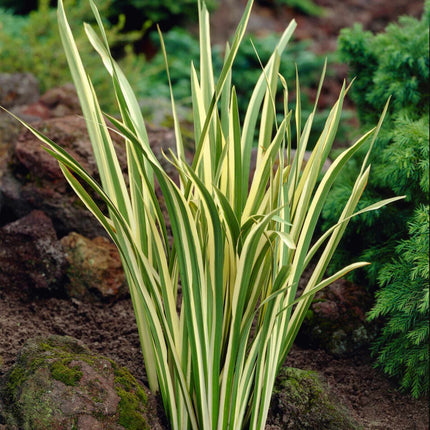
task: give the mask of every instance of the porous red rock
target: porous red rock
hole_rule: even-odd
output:
[[[30,291],[36,290],[50,292],[57,288],[65,273],[66,262],[64,254],[51,221],[42,211],[33,211],[28,215],[14,222],[8,224],[0,229],[0,288],[9,288],[14,287]]]
[[[69,280],[66,287],[69,296],[81,300],[92,301],[100,299],[110,300],[117,299],[126,295],[128,291],[126,280],[122,267],[119,253],[115,245],[105,237],[98,237],[92,240],[85,237],[75,232],[73,232],[61,239],[61,243],[65,252],[69,265],[67,272]]]
[[[84,206],[67,183],[63,176],[56,160],[44,150],[41,142],[30,131],[25,131],[14,144],[14,156],[10,163],[8,168],[0,182],[0,189],[3,195],[3,205],[12,213],[11,217],[19,218],[34,209],[43,210],[52,220],[58,234],[62,236],[72,231],[77,231],[90,237],[105,235],[104,230]],[[90,175],[97,177],[97,169],[86,127],[85,122],[82,118],[75,116],[70,116],[35,123],[34,127],[39,130],[66,150],[85,168]],[[125,150],[118,136],[112,136],[121,165],[125,167]]]
[[[13,153],[8,162],[2,178],[0,174],[0,192],[3,202],[3,210],[9,213],[8,218],[12,220],[22,217],[34,209],[43,210],[52,220],[59,237],[74,231],[91,238],[107,235],[104,230],[77,197],[64,178],[56,160],[44,150],[41,142],[30,131],[25,131],[13,144]],[[97,168],[84,120],[77,116],[68,116],[34,123],[34,127],[46,135],[64,149],[78,161],[90,175],[94,176],[98,180]],[[177,174],[175,168],[165,158],[163,154],[175,149],[175,141],[174,132],[168,129],[147,127],[148,137],[154,153],[169,175],[177,180]],[[117,133],[111,132],[113,142],[126,182],[127,178],[126,153],[122,139]],[[97,196],[93,195],[96,202],[104,209],[104,204]],[[158,187],[156,194],[160,195]]]

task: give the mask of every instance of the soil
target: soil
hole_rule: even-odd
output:
[[[110,304],[97,303],[91,304],[59,297],[41,298],[30,298],[15,289],[1,289],[0,294],[0,370],[1,377],[13,363],[17,353],[27,339],[40,335],[45,336],[52,334],[67,335],[80,339],[93,351],[108,357],[127,367],[135,377],[145,383],[146,378],[131,301],[127,298]],[[287,360],[286,365],[303,369],[315,370],[321,374],[336,397],[349,409],[352,416],[364,429],[383,430],[425,430],[429,428],[428,407],[426,399],[415,400],[397,391],[394,384],[372,367],[372,361],[366,349],[350,358],[335,358],[321,350],[313,350],[294,347]]]
[[[86,303],[62,297],[29,297],[22,291],[3,285],[0,289],[0,376],[4,375],[13,363],[17,353],[27,339],[40,335],[56,334],[73,336],[81,340],[93,351],[108,356],[129,369],[136,378],[145,383],[146,378],[131,301],[125,298],[114,303]],[[429,428],[429,418],[428,399],[416,400],[398,392],[394,383],[372,367],[372,360],[368,351],[364,350],[349,358],[335,358],[323,351],[294,347],[287,360],[287,365],[317,371],[323,376],[333,392],[350,411],[352,415],[365,429],[424,430]],[[335,49],[339,29],[350,25],[359,20],[365,28],[375,31],[381,31],[388,22],[395,21],[399,15],[406,14],[417,16],[421,15],[423,2],[415,0],[315,0],[316,4],[327,7],[328,14],[322,18],[307,17],[285,7],[275,10],[257,4],[252,23],[253,28],[260,32],[271,30],[281,30],[294,15],[298,23],[296,39],[311,38],[316,42],[311,47],[319,53]],[[244,1],[234,0],[225,0],[213,18],[213,28],[220,40],[224,40],[231,32],[231,26],[238,14],[243,8]]]

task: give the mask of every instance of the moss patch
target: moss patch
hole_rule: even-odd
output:
[[[316,372],[308,371],[292,368],[282,368],[275,385],[271,406],[272,413],[271,414],[274,418],[275,422],[269,424],[279,424],[283,428],[299,428],[305,430],[321,429],[328,430],[353,430],[358,428],[344,408],[336,400],[332,398],[328,390],[321,381],[319,376]]]
[[[119,424],[129,430],[149,429],[149,428],[144,417],[146,411],[147,399],[146,393],[127,369],[118,367],[113,363],[115,378],[115,390],[121,399],[119,406]]]
[[[81,379],[83,375],[83,373],[78,365],[70,366],[71,360],[69,359],[61,359],[63,360],[55,361],[50,367],[52,377],[57,380],[60,381],[69,386],[76,386]]]

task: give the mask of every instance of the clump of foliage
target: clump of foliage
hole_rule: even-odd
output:
[[[302,127],[299,90],[294,113],[288,106],[288,87],[285,78],[279,74],[280,58],[296,26],[294,20],[284,31],[255,85],[243,123],[240,119],[232,66],[245,33],[253,2],[249,0],[231,44],[227,49],[219,77],[214,77],[208,12],[203,1],[198,1],[200,32],[200,71],[191,66],[191,81],[195,150],[193,161],[187,162],[173,93],[171,97],[177,153],[170,153],[168,158],[179,174],[178,184],[170,177],[152,151],[138,102],[127,79],[111,55],[99,13],[94,3],[90,3],[97,20],[99,34],[89,25],[84,25],[87,35],[111,77],[121,116],[109,118],[124,139],[127,155],[127,181],[124,176],[88,73],[84,67],[62,4],[59,0],[59,27],[68,61],[80,99],[101,181],[101,186],[65,151],[31,126],[26,126],[46,145],[45,149],[57,159],[67,180],[86,206],[100,222],[119,249],[131,293],[150,389],[160,392],[172,429],[264,429],[276,377],[292,346],[315,293],[352,270],[369,263],[352,263],[326,279],[325,272],[350,219],[358,214],[355,210],[371,171],[365,158],[343,212],[325,235],[316,238],[316,227],[324,203],[336,178],[353,154],[370,139],[373,143],[381,124],[365,134],[337,158],[319,181],[319,177],[335,138],[347,89],[344,84],[305,167],[303,161],[317,107],[318,96],[313,110]],[[284,97],[282,121],[277,115],[275,100],[279,80]],[[107,208],[97,206],[78,177],[101,196]],[[256,169],[251,173],[250,161],[256,128],[258,137]],[[312,266],[312,273],[303,291],[298,293],[298,283],[306,268]],[[155,178],[161,190],[167,211],[165,216],[155,192]],[[391,198],[362,209],[361,213],[378,209],[398,198]],[[291,121],[296,123],[297,151],[292,154]],[[167,221],[170,225],[173,241],[168,234]],[[321,91],[323,77],[317,91]]]
[[[238,51],[233,68],[233,72],[237,80],[241,85],[237,89],[237,99],[240,118],[244,118],[252,92],[261,73],[262,64],[266,64],[273,52],[279,38],[278,34],[273,33],[264,37],[256,38],[252,36],[246,36]],[[175,28],[168,32],[163,39],[166,49],[169,53],[169,66],[170,78],[176,100],[182,104],[187,105],[191,104],[190,66],[191,60],[197,69],[200,65],[199,58],[199,41],[185,30]],[[316,85],[324,65],[325,58],[310,51],[308,41],[289,43],[282,56],[280,67],[280,72],[288,82],[294,81],[296,77],[296,66],[300,76],[300,85],[306,89],[301,96],[301,118],[304,122],[313,110],[313,101],[306,91],[312,88],[316,94]],[[150,97],[170,97],[164,70],[164,59],[163,54],[160,50],[149,63],[143,72],[142,78],[137,81],[137,93],[146,95]],[[329,113],[327,109],[315,113],[314,121],[310,137],[311,146],[315,143],[323,128]],[[214,70],[218,72],[222,70],[223,58],[223,50],[221,46],[213,46],[212,62]],[[283,110],[283,97],[277,97],[275,101],[278,113]],[[158,35],[153,34],[153,42],[159,46],[160,42]],[[292,134],[293,141],[297,137],[293,123]],[[290,96],[290,102],[295,103],[295,94]],[[343,128],[341,123],[339,134],[343,134]],[[281,89],[280,81],[277,89]]]
[[[349,64],[352,75],[357,77],[350,94],[356,103],[360,120],[364,127],[374,124],[377,119],[378,112],[391,94],[390,109],[377,142],[371,159],[373,175],[369,182],[368,190],[363,197],[363,204],[370,204],[384,196],[405,194],[404,202],[365,215],[361,218],[352,221],[352,227],[344,238],[342,249],[337,258],[337,265],[356,257],[370,259],[374,262],[371,268],[361,272],[366,276],[354,280],[365,283],[375,290],[379,280],[380,290],[377,304],[371,313],[372,317],[386,316],[387,322],[375,346],[378,362],[388,373],[399,377],[402,388],[410,389],[414,397],[428,392],[428,331],[422,330],[422,320],[429,318],[428,299],[428,271],[424,270],[422,262],[428,261],[428,247],[424,246],[423,234],[428,230],[428,218],[423,215],[429,206],[429,49],[430,2],[427,1],[422,19],[418,20],[411,17],[402,17],[397,24],[390,24],[384,33],[374,35],[357,25],[353,28],[343,30],[339,42],[340,55]],[[328,226],[341,211],[348,191],[352,188],[353,178],[364,155],[359,153],[329,199],[323,214]],[[411,346],[406,355],[407,344]]]
[[[377,362],[384,370],[388,374],[400,380],[401,386],[404,390],[409,390],[415,398],[429,392],[429,260],[428,256],[429,248],[429,206],[420,206],[415,212],[409,224],[409,237],[401,242],[396,248],[395,256],[391,263],[385,266],[379,273],[379,281],[382,288],[376,293],[377,301],[370,314],[370,319],[385,317],[386,323],[379,338],[374,345],[374,349],[378,354]]]
[[[49,8],[49,1],[41,0],[39,4],[39,8],[26,16],[13,15],[10,11],[0,9],[0,73],[31,72],[38,78],[41,92],[48,89],[71,81],[71,77],[63,51],[56,23],[56,8]],[[88,2],[84,0],[69,0],[65,2],[70,6],[70,17],[71,25],[78,27],[77,38],[81,54],[86,60],[89,73],[93,76],[94,85],[99,89],[102,96],[100,101],[104,109],[108,110],[115,102],[109,89],[111,84],[109,79],[101,70],[100,60],[92,54],[92,49],[80,25],[82,21],[94,22]],[[140,36],[139,31],[125,34],[121,33],[124,22],[123,16],[118,25],[113,26],[106,22],[108,36],[112,46],[125,45],[121,53],[121,65],[136,81],[145,64],[144,57],[134,55],[131,48],[131,43]],[[103,1],[102,5],[103,11],[108,10],[111,1]]]

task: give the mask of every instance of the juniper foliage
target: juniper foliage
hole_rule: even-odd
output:
[[[429,241],[429,205],[418,207],[409,225],[409,238],[401,242],[396,248],[395,258],[381,270],[378,278],[382,288],[376,293],[377,301],[369,316],[372,321],[381,316],[386,318],[386,323],[379,338],[376,342],[373,349],[378,356],[376,361],[386,373],[399,379],[403,390],[409,390],[414,398],[429,392],[429,263],[428,259]]]
[[[428,392],[429,387],[428,320],[429,316],[428,273],[429,252],[428,247],[428,236],[429,174],[429,39],[430,1],[426,1],[423,18],[402,17],[397,24],[390,24],[384,33],[374,35],[357,25],[350,29],[343,29],[339,41],[340,56],[350,67],[351,77],[356,77],[351,96],[356,104],[361,125],[365,128],[375,124],[387,98],[391,95],[390,111],[374,149],[371,162],[373,175],[361,202],[363,206],[392,195],[406,195],[404,201],[363,216],[351,221],[351,228],[344,237],[342,251],[337,256],[336,264],[357,259],[362,259],[374,262],[369,268],[354,276],[354,280],[367,285],[374,291],[379,287],[376,304],[370,315],[372,319],[380,317],[385,318],[385,325],[373,349],[377,357],[377,362],[388,374],[398,378],[403,389],[409,390],[415,398]],[[364,154],[360,153],[351,165],[349,169],[340,179],[324,210],[325,226],[330,225],[340,212]]]

